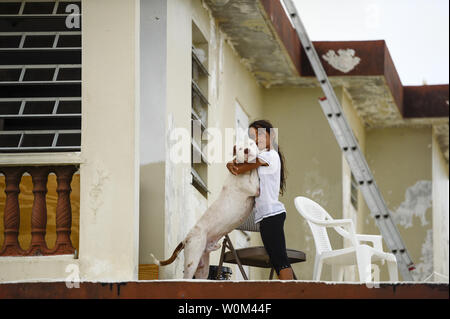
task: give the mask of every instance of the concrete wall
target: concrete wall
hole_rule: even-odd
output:
[[[319,203],[335,218],[342,218],[342,158],[340,150],[317,99],[323,95],[320,89],[276,88],[265,90],[263,116],[279,129],[279,146],[285,157],[287,173],[286,186],[286,194],[279,199],[285,204],[287,212],[285,227],[286,240],[288,248],[296,249],[306,252],[307,262],[292,265],[298,279],[308,280],[312,279],[315,253],[315,246],[312,234],[306,222],[297,211],[294,205],[294,198],[298,196],[305,196]],[[334,248],[343,248],[342,238],[333,230],[329,230],[330,242]],[[331,280],[329,267],[324,266],[322,280]],[[268,271],[265,271],[261,278],[268,279]]]
[[[83,280],[136,280],[138,272],[139,219],[139,71],[139,0],[99,0],[83,2],[83,49],[82,54],[83,68],[82,103],[83,107],[82,138],[82,155],[85,159],[85,163],[81,165],[80,240],[80,273]]]
[[[432,162],[431,149],[432,145],[431,128],[388,128],[368,130],[366,137],[366,158],[379,188],[391,212],[405,244],[416,266],[417,270],[414,275],[416,280],[423,280],[431,274],[433,265],[432,247]],[[380,234],[380,233],[365,204],[361,215],[364,221],[363,228],[365,234]],[[386,266],[381,267],[381,280],[388,280]],[[383,249],[387,250],[386,244]]]
[[[435,136],[433,134],[432,149],[432,173],[433,177],[432,192],[432,202],[433,216],[432,220],[433,226],[433,235],[432,239],[433,243],[433,259],[434,281],[449,281],[449,187],[448,166],[439,147]]]
[[[208,86],[208,97],[210,104],[208,111],[208,128],[218,128],[225,137],[225,128],[234,128],[236,99],[243,106],[244,110],[251,118],[258,117],[261,113],[261,89],[256,83],[253,77],[240,62],[240,58],[234,52],[228,43],[224,34],[220,32],[216,22],[212,17],[207,7],[199,0],[186,1],[178,0],[168,0],[167,5],[167,101],[166,122],[166,159],[170,159],[170,150],[176,143],[176,129],[184,128],[190,132],[191,124],[191,64],[192,22],[195,23],[209,43],[208,58],[208,70],[210,75]],[[207,208],[217,197],[220,191],[227,172],[225,165],[226,151],[231,151],[222,146],[222,161],[210,164],[208,171],[208,188],[211,192],[206,200],[191,184],[191,173],[190,163],[177,163],[167,160],[165,170],[165,182],[164,256],[169,257],[176,246],[186,235]],[[160,268],[160,278],[182,278],[183,264],[184,260],[182,254],[172,265]],[[219,252],[214,252],[211,257],[211,264],[218,264],[219,258]],[[150,225],[150,232],[158,226]],[[232,271],[236,275],[236,269]]]
[[[165,242],[164,238],[165,198],[165,170],[166,140],[165,136],[166,122],[167,66],[166,62],[167,48],[167,2],[163,0],[141,0],[140,13],[140,49],[141,59],[140,82],[140,186],[140,195],[139,264],[151,264],[149,251],[158,256],[164,255]]]
[[[170,141],[170,135],[173,128],[184,128],[190,131],[191,93],[191,26],[192,22],[191,1],[173,1],[167,1],[167,99],[166,122],[166,159],[170,159],[170,151],[176,140]],[[165,211],[164,238],[165,242],[164,251],[166,257],[170,256],[173,250],[189,231],[190,220],[194,220],[196,215],[191,204],[194,197],[191,184],[190,163],[177,163],[167,160],[165,174]],[[160,278],[182,278],[182,260],[178,259],[174,264],[160,268]],[[206,207],[206,201],[198,201],[195,206],[200,209]]]
[[[350,195],[351,185],[351,178],[350,169],[345,158],[344,153],[342,153],[343,161],[342,181],[343,183],[343,196],[342,200],[343,204],[343,218],[352,218],[357,232],[361,232],[363,228],[363,221],[357,213],[362,210],[364,198],[358,190],[358,203],[356,210],[352,207]],[[366,143],[366,133],[364,125],[358,116],[351,99],[345,88],[338,88],[336,91],[340,99],[343,110],[357,140],[361,150],[365,155]]]
[[[360,191],[357,191],[357,205],[354,207],[351,200],[351,193],[352,187],[351,182],[351,170],[343,152],[342,155],[342,218],[348,218],[352,219],[357,233],[363,233],[363,220],[359,213],[362,210],[364,199]],[[364,126],[358,115],[357,115],[351,99],[346,89],[338,90],[342,93],[339,95],[341,98],[341,104],[346,117],[358,142],[360,148],[363,153],[365,153],[366,135]],[[348,266],[344,272],[344,281],[354,281],[358,280],[357,270],[356,266]],[[343,239],[343,247],[349,247],[352,245],[350,241],[351,240]]]

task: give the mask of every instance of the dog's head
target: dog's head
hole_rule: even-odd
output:
[[[256,143],[251,138],[246,140],[242,140],[236,144],[234,150],[234,154],[238,163],[248,162],[249,163],[255,162],[258,154],[259,150]],[[250,196],[259,196],[259,178],[256,168],[248,172],[237,176],[236,178],[239,178],[239,185],[238,185],[242,192],[247,194]]]
[[[236,161],[239,163],[248,162],[250,163],[255,162],[258,154],[259,150],[256,144],[252,139],[248,138],[237,142],[237,143],[234,148],[233,152],[236,157]]]

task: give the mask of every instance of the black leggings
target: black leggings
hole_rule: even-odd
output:
[[[285,239],[284,230],[284,222],[286,218],[286,212],[268,217],[264,218],[260,223],[260,232],[263,243],[266,250],[270,258],[270,260],[278,275],[280,274],[280,270],[291,267],[287,256]]]

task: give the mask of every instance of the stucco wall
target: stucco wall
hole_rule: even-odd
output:
[[[208,99],[210,103],[209,110],[208,127],[220,129],[225,137],[225,128],[234,128],[235,114],[235,101],[238,100],[251,118],[256,117],[261,113],[261,90],[252,76],[240,62],[240,58],[236,55],[207,9],[200,0],[185,1],[179,0],[168,0],[167,5],[167,100],[166,123],[166,159],[170,158],[170,149],[176,142],[171,134],[175,128],[186,128],[190,133],[191,123],[191,68],[192,22],[195,23],[209,43],[209,57],[208,61],[209,81]],[[216,199],[221,189],[227,173],[225,152],[228,151],[223,144],[222,151],[223,161],[211,164],[208,169],[208,188],[211,192],[206,200],[191,184],[191,172],[190,163],[173,163],[167,160],[165,170],[165,192],[164,249],[165,257],[169,257],[177,244],[182,240],[211,203]],[[160,269],[160,278],[182,278],[184,258],[182,254],[173,264]],[[218,250],[211,255],[211,264],[218,264],[219,258]],[[152,224],[151,229],[157,227]],[[237,270],[233,269],[234,276]]]
[[[287,212],[285,227],[287,247],[304,251],[307,257],[307,262],[292,265],[298,278],[308,280],[312,279],[315,253],[314,239],[306,222],[297,211],[294,205],[294,198],[298,196],[305,196],[319,203],[335,218],[342,218],[342,159],[340,150],[326,119],[318,102],[318,97],[324,96],[320,89],[276,88],[265,90],[264,97],[264,118],[270,120],[274,126],[278,128],[280,148],[286,158],[287,180],[286,194],[279,199],[285,204]],[[342,240],[333,229],[329,233],[331,243],[334,248],[342,248]],[[322,280],[331,280],[330,267],[324,266]],[[268,279],[268,270],[262,278]]]
[[[167,84],[166,79],[167,67],[166,63],[167,47],[166,35],[167,23],[167,5],[165,0],[154,0],[150,1],[140,0],[140,49],[141,59],[140,82],[140,196],[139,209],[140,213],[139,244],[139,264],[151,264],[150,251],[157,256],[163,256],[165,243],[164,237],[165,203],[165,170],[166,140],[165,136],[166,122],[166,104]]]
[[[432,200],[433,216],[432,220],[433,224],[433,259],[434,281],[444,281],[448,282],[449,278],[449,187],[448,166],[440,149],[439,145],[435,136],[433,134],[432,171],[433,178],[432,191]]]
[[[355,228],[358,233],[362,230],[362,220],[358,214],[362,206],[363,198],[361,192],[357,193],[358,204],[355,210],[351,203],[351,171],[345,158],[344,152],[342,152],[343,162],[342,176],[343,190],[342,206],[343,212],[343,217],[353,219]],[[365,153],[366,135],[364,126],[361,120],[357,114],[353,103],[346,89],[340,87],[335,89],[336,93],[340,99],[341,105],[347,120],[358,142],[361,152]]]
[[[345,153],[342,151],[342,218],[348,218],[352,219],[357,233],[362,233],[363,225],[362,226],[363,220],[358,212],[362,210],[364,199],[360,191],[357,191],[356,198],[357,196],[357,203],[356,207],[352,204],[351,195],[352,188],[351,181],[351,170],[345,157]],[[343,92],[339,95],[341,98],[341,105],[348,121],[358,142],[361,152],[365,153],[365,129],[361,120],[357,114],[352,100],[346,89],[340,89],[336,92]],[[354,281],[358,280],[357,270],[356,266],[348,266],[344,272],[344,281]],[[343,243],[344,247],[349,247],[352,245],[350,241],[351,240],[343,239]]]
[[[432,183],[431,128],[386,128],[369,130],[366,136],[366,158],[379,188],[391,212],[410,255],[416,265],[417,270],[414,275],[415,279],[423,280],[431,274],[432,270]],[[381,234],[378,229],[365,204],[362,214],[364,222],[363,233],[374,234]],[[387,280],[387,272],[382,270],[387,266],[382,266],[381,280]],[[387,250],[385,243],[383,248]]]
[[[80,213],[80,274],[83,280],[136,280],[138,275],[139,217],[139,23],[139,0],[99,0],[97,1],[83,1],[82,76],[82,155],[85,160],[80,169],[80,188],[81,192]]]

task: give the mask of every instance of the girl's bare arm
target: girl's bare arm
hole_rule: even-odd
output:
[[[247,162],[241,163],[236,163],[235,160],[231,161],[227,163],[227,167],[229,170],[233,175],[237,175],[245,173],[260,166],[268,166],[268,163],[259,160],[259,158],[256,158],[256,162],[254,163],[245,163]]]

